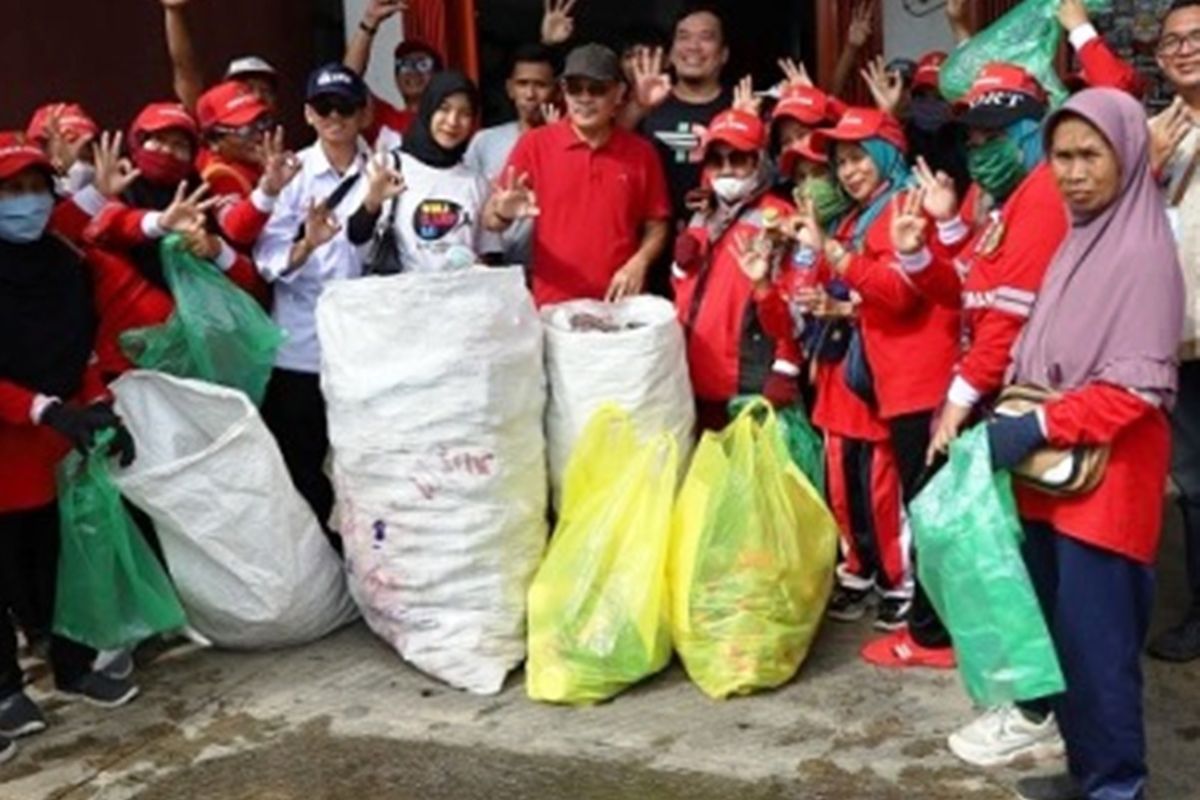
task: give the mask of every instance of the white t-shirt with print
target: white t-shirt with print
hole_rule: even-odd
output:
[[[435,272],[450,269],[446,255],[457,246],[465,247],[475,255],[477,263],[483,254],[503,252],[499,236],[483,227],[483,209],[489,195],[489,186],[484,178],[461,163],[453,167],[440,169],[431,167],[406,153],[399,153],[401,171],[406,183],[406,190],[399,196],[395,219],[395,227],[405,270],[411,272]],[[386,216],[392,211],[389,203],[383,210]]]

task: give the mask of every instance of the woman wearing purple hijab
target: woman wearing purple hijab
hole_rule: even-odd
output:
[[[1072,218],[1071,231],[1050,266],[1030,320],[1017,345],[1012,383],[1039,385],[1061,394],[1037,413],[990,422],[988,431],[995,467],[1009,470],[1039,446],[1109,445],[1110,457],[1099,485],[1087,494],[1058,497],[1022,485],[1017,500],[1026,530],[1024,554],[1066,677],[1067,691],[1040,704],[1055,713],[1066,744],[1070,776],[1025,779],[1018,784],[1020,796],[1031,799],[1142,800],[1147,782],[1140,657],[1153,603],[1154,564],[1161,532],[1161,502],[1168,474],[1170,443],[1167,413],[1175,397],[1177,373],[1176,351],[1183,323],[1183,280],[1161,193],[1150,173],[1147,118],[1137,101],[1117,90],[1093,89],[1076,95],[1046,121],[1045,136],[1049,161]]]

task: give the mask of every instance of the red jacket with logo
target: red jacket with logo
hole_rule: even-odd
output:
[[[776,290],[756,295],[752,284],[739,267],[734,244],[740,237],[752,237],[761,231],[765,213],[773,212],[784,218],[795,211],[787,202],[770,195],[765,196],[744,210],[715,243],[708,240],[708,230],[697,221],[680,235],[693,237],[697,246],[697,257],[692,264],[675,264],[673,275],[676,308],[687,338],[688,361],[695,395],[702,400],[724,402],[739,394],[761,392],[766,378],[774,368],[791,376],[798,374],[798,351],[792,336],[780,336],[770,320],[788,312]]]

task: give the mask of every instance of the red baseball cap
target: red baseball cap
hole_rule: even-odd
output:
[[[958,121],[968,127],[988,129],[1002,128],[1022,118],[1040,119],[1045,115],[1047,99],[1045,91],[1033,76],[1020,66],[1001,62],[985,64],[967,94],[954,105],[959,114]]]
[[[217,85],[201,95],[197,103],[197,115],[201,129],[207,131],[214,127],[226,127],[235,128],[247,125],[270,113],[269,107],[240,81],[230,80]]]
[[[730,109],[717,115],[709,126],[704,138],[703,147],[706,152],[713,143],[720,142],[728,144],[736,150],[749,152],[762,150],[766,145],[766,131],[762,121],[756,114],[738,109]]]
[[[0,180],[6,180],[31,167],[43,169],[49,177],[54,175],[54,170],[49,160],[41,148],[32,143],[24,134],[18,131],[0,132]]]
[[[939,90],[940,69],[949,56],[943,51],[932,51],[924,55],[918,60],[916,70],[914,74],[912,88],[913,90],[926,89]]]
[[[794,142],[782,152],[780,159],[780,168],[784,176],[789,177],[794,173],[796,162],[802,159],[806,161],[822,164],[828,164],[828,156],[825,152],[815,149],[812,145],[813,136],[809,134]]]
[[[179,130],[185,133],[195,142],[199,140],[199,131],[196,121],[181,104],[165,102],[149,104],[140,112],[131,125],[131,131],[133,135],[148,134],[168,130]]]
[[[49,120],[57,114],[60,130],[70,142],[89,136],[95,137],[99,132],[98,124],[78,104],[58,102],[44,105],[36,109],[27,126],[26,135],[31,141],[43,143],[47,140]]]
[[[810,135],[810,147],[821,152],[827,152],[832,142],[859,142],[867,139],[878,138],[892,144],[903,152],[907,152],[908,145],[906,136],[900,123],[892,116],[876,108],[854,107],[848,109],[834,128],[818,129]]]
[[[802,124],[811,127],[828,123],[828,97],[825,92],[815,87],[789,86],[783,93],[772,114],[772,122],[785,117],[793,119]]]

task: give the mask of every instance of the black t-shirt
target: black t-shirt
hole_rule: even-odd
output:
[[[701,129],[707,127],[717,114],[732,106],[732,92],[726,89],[713,101],[701,105],[682,101],[673,94],[660,106],[652,110],[642,121],[638,131],[652,140],[662,159],[672,202],[674,216],[677,221],[686,218],[687,213],[684,201],[686,194],[699,185],[702,160],[699,150],[701,139]]]

